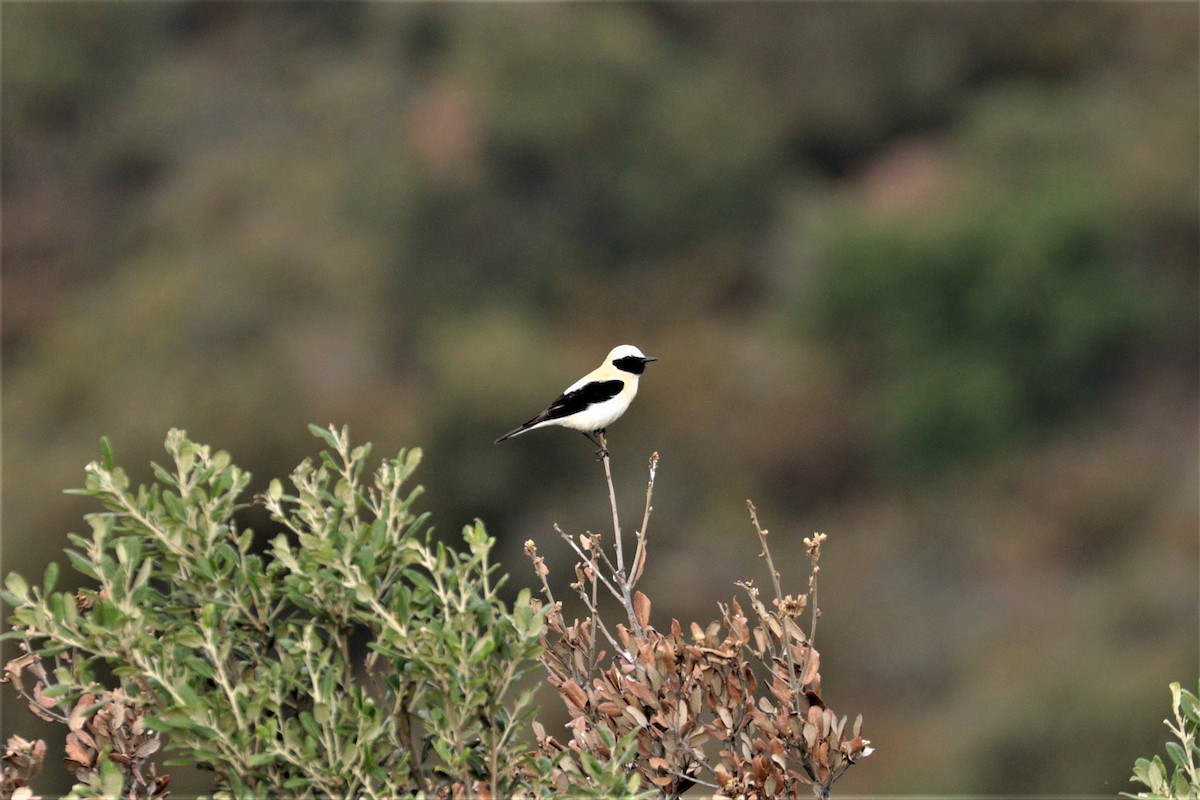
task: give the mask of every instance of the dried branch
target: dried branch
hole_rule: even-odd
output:
[[[581,758],[590,757],[605,763],[616,757],[613,742],[632,740],[629,765],[663,798],[672,800],[697,783],[721,797],[796,798],[809,792],[825,799],[833,782],[856,760],[872,752],[868,741],[860,736],[861,717],[851,726],[828,709],[820,696],[819,658],[811,643],[819,610],[814,602],[822,533],[806,540],[811,569],[807,594],[786,595],[753,503],[747,504],[774,590],[773,609],[768,609],[751,583],[740,583],[749,594],[752,617],[748,618],[737,601],[719,605],[723,617],[703,628],[694,622],[686,639],[677,620],[666,633],[650,625],[650,598],[634,588],[646,565],[646,537],[658,460],[652,455],[644,515],[632,561],[626,574],[608,456],[603,457],[617,536],[615,564],[592,533],[564,537],[578,557],[576,590],[592,618],[566,625],[559,605],[550,610],[542,636],[543,662],[570,715],[572,740],[567,746],[539,733],[541,753],[554,758],[562,775],[583,775]],[[623,601],[628,624],[614,625],[616,638],[604,625],[594,598],[600,582]],[[546,566],[530,542],[526,546],[547,597],[551,597]],[[769,669],[769,681],[761,687],[749,660],[752,654]],[[614,657],[608,661],[596,649],[597,630],[614,645]],[[807,636],[797,621],[811,601],[813,620]]]

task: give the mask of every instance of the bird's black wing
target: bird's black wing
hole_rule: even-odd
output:
[[[624,387],[624,382],[618,378],[613,380],[589,382],[575,390],[564,393],[554,400],[546,410],[530,421],[531,425],[544,421],[558,419],[580,412],[593,405],[615,397]]]
[[[582,411],[592,405],[615,397],[624,387],[624,381],[617,379],[590,382],[574,390],[563,393],[550,404],[545,410],[521,425],[497,439],[497,443],[525,431],[534,426],[547,421],[559,419]]]

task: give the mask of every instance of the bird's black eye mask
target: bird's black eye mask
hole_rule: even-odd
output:
[[[641,358],[634,356],[627,356],[615,360],[611,363],[619,370],[634,374],[642,374],[645,369],[645,361]]]

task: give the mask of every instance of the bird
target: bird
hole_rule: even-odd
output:
[[[624,414],[637,392],[639,379],[648,363],[659,359],[645,355],[636,346],[625,344],[613,348],[600,366],[568,387],[544,410],[521,425],[496,439],[496,444],[534,429],[554,425],[580,431],[599,448],[596,455],[601,458],[607,457],[608,452],[603,441],[597,437],[603,435],[609,425]]]

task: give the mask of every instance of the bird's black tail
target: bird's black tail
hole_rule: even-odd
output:
[[[496,444],[518,435],[530,429],[530,427],[527,423],[512,430],[496,439],[494,443]]]

